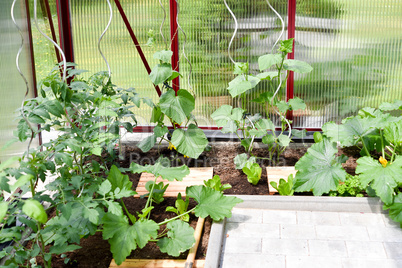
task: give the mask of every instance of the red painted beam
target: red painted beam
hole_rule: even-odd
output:
[[[59,0],[55,3],[57,3],[57,7],[59,27],[60,43],[62,49],[65,55],[67,62],[74,62],[74,56],[73,45],[71,25],[70,0]]]
[[[151,73],[151,69],[144,54],[138,41],[130,24],[124,11],[124,10],[121,5],[119,0],[115,0],[115,3],[117,7],[125,25],[130,35],[131,39],[132,39],[142,61],[149,75]],[[161,97],[161,91],[158,85],[154,85],[156,91],[159,97],[160,95]]]
[[[176,0],[170,0],[170,17],[171,39],[171,50],[173,51],[172,60],[172,67],[175,71],[179,72],[179,49],[178,30],[177,19],[178,11],[177,4]],[[172,86],[176,93],[180,89],[179,78],[178,76],[177,78],[173,79],[172,82]]]
[[[296,0],[288,0],[288,39],[296,37],[295,36],[295,27],[296,5]],[[286,101],[293,98],[294,96],[294,73],[293,71],[289,71],[289,76],[287,82]],[[293,120],[293,112],[289,111],[285,117],[289,120]],[[294,40],[293,42],[293,52],[288,54],[288,59],[294,59]]]

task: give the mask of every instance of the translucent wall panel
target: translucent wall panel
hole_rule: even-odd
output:
[[[296,12],[296,38],[295,58],[309,62],[314,68],[313,72],[307,75],[295,75],[295,95],[301,97],[307,102],[308,110],[294,120],[295,126],[300,127],[321,127],[324,122],[332,120],[338,121],[342,118],[355,113],[360,108],[367,106],[377,107],[381,102],[402,99],[402,1],[386,0],[379,1],[375,0],[298,0]]]
[[[113,19],[109,29],[103,38],[101,44],[101,48],[110,65],[112,73],[112,82],[122,88],[134,87],[141,96],[152,98],[156,103],[158,98],[154,87],[149,78],[145,68],[115,4],[111,0],[113,8]],[[97,47],[98,40],[109,20],[109,9],[106,1],[80,0],[71,0],[72,26],[75,58],[78,68],[88,70],[87,76],[93,73],[101,71],[107,71],[107,67],[100,54]],[[160,27],[164,17],[164,12],[158,1],[150,0],[137,1],[127,0],[120,0],[121,4],[145,55],[151,68],[153,68],[158,62],[153,58],[153,54],[157,51],[170,48],[169,7],[169,1],[165,0],[161,1],[167,13],[165,22],[162,31],[166,40],[166,44],[159,33]],[[145,125],[149,124],[151,109],[146,105],[142,105],[140,110],[135,110],[139,124]],[[155,34],[155,38],[153,46],[147,46],[148,33],[151,29]]]
[[[181,87],[186,88],[192,87],[196,96],[196,109],[195,113],[200,125],[213,125],[209,115],[223,104],[239,106],[238,99],[233,100],[227,90],[228,84],[234,78],[233,71],[234,65],[229,58],[228,46],[235,29],[235,23],[232,17],[221,0],[207,0],[203,1],[179,1],[179,22],[187,36],[187,41],[184,47],[185,37],[179,30],[180,44],[180,70],[184,77],[181,81]],[[251,73],[258,73],[258,57],[271,52],[272,47],[279,35],[281,27],[278,17],[272,12],[265,1],[255,0],[228,0],[227,2],[238,20],[238,30],[229,51],[235,62],[249,62]],[[261,83],[256,89],[249,91],[244,104],[249,113],[264,112],[264,108],[249,101],[256,98],[259,92],[273,89],[266,83]],[[287,8],[287,0],[271,1],[274,7],[286,20]],[[190,87],[188,83],[189,65],[183,56],[183,48],[193,66],[190,81]],[[284,38],[288,35],[285,27]]]
[[[16,67],[16,56],[21,43],[21,38],[19,33],[12,21],[10,13],[12,1],[2,1],[0,4],[0,68],[1,71],[0,80],[1,87],[0,92],[0,161],[3,161],[13,155],[19,155],[26,150],[26,144],[16,143],[6,149],[2,149],[5,144],[13,137],[13,132],[16,128],[17,123],[15,119],[17,115],[16,110],[21,106],[26,90],[26,86],[19,74]],[[20,57],[20,67],[29,82],[29,86],[31,90],[28,98],[33,96],[32,74],[28,42],[27,25],[24,1],[17,1],[14,13],[19,27],[22,28],[25,41],[25,45],[23,48],[23,52]]]

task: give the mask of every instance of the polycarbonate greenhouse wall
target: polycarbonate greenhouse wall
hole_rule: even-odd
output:
[[[305,99],[308,109],[302,112],[295,112],[293,126],[303,128],[320,128],[323,123],[332,120],[338,121],[343,117],[354,113],[360,108],[366,106],[376,106],[383,101],[391,101],[402,98],[402,1],[380,0],[299,0],[295,2],[295,36],[295,58],[308,62],[314,67],[314,71],[306,75],[295,75],[294,84],[294,96]],[[226,89],[228,84],[234,77],[232,73],[233,66],[228,56],[228,45],[234,30],[234,21],[222,0],[184,1],[178,0],[178,22],[186,34],[179,31],[175,33],[179,36],[180,58],[179,67],[183,77],[180,81],[180,87],[193,90],[196,97],[196,116],[200,125],[215,125],[209,116],[216,108],[224,104],[236,104],[238,100],[233,101]],[[278,18],[269,8],[265,0],[228,0],[227,2],[238,20],[238,30],[230,51],[235,61],[242,62],[249,61],[252,71],[257,71],[257,60],[259,56],[271,52],[271,48],[279,34],[281,26]],[[112,25],[102,41],[102,48],[111,65],[114,83],[122,87],[134,87],[141,95],[150,97],[157,102],[157,95],[119,14],[114,4],[114,11]],[[106,1],[97,1],[71,0],[72,19],[75,55],[75,59],[81,68],[93,71],[105,70],[105,65],[96,48],[97,41],[109,18]],[[151,55],[158,50],[170,47],[170,33],[169,0],[162,1],[163,9],[157,1],[135,1],[123,0],[121,4],[142,47],[151,68],[158,62]],[[270,2],[288,24],[288,0],[277,0]],[[137,113],[141,124],[149,124],[150,110],[145,106]],[[256,97],[257,93],[271,89],[267,83],[260,85],[246,97],[248,101]],[[157,35],[153,47],[146,46],[150,29]],[[249,112],[254,113],[263,110],[258,105],[249,102]],[[159,31],[164,17],[163,7],[166,11],[166,19],[162,29],[166,44]],[[189,85],[188,76],[190,69],[183,53],[183,48],[192,66]],[[282,91],[281,95],[284,99],[286,92]],[[287,26],[284,37],[288,36]]]
[[[294,58],[310,63],[315,70],[306,75],[294,75],[294,86],[283,90],[279,95],[284,99],[288,94],[305,99],[308,110],[294,112],[293,126],[300,128],[319,128],[326,122],[332,120],[337,121],[365,106],[376,106],[382,102],[402,98],[402,0],[270,0],[272,5],[284,19],[286,25],[283,40],[293,33],[295,38]],[[171,35],[179,38],[179,68],[183,76],[180,80],[180,87],[192,90],[196,97],[196,117],[201,126],[215,126],[209,115],[223,104],[237,105],[238,99],[232,100],[226,88],[233,77],[233,64],[229,58],[228,47],[235,28],[235,23],[223,0],[161,0],[163,8],[157,0],[119,0],[151,68],[158,62],[152,56],[154,52],[171,47]],[[266,0],[227,0],[228,6],[233,10],[238,22],[238,29],[229,52],[236,62],[249,62],[252,72],[257,72],[257,60],[259,56],[269,53],[281,30],[280,20],[268,7]],[[112,24],[101,41],[101,48],[111,66],[113,83],[123,88],[134,87],[141,96],[152,98],[156,102],[158,97],[117,8],[112,0],[113,16]],[[97,49],[97,42],[109,19],[107,0],[70,0],[72,33],[75,61],[79,68],[89,70],[85,75],[108,69]],[[1,6],[1,38],[2,100],[1,127],[2,135],[1,146],[10,137],[16,122],[12,122],[13,111],[20,106],[26,88],[15,68],[15,58],[20,42],[19,36],[10,19],[10,1],[2,1]],[[38,81],[46,75],[57,62],[54,47],[32,27],[33,42],[37,77]],[[261,83],[247,97],[248,109],[250,113],[262,112],[261,106],[250,102],[260,92],[273,89],[268,83]],[[40,28],[51,36],[49,21],[45,15],[45,0],[39,0],[38,15]],[[140,110],[135,110],[140,125],[149,125],[151,109],[144,104]],[[58,40],[59,32],[56,0],[48,0]],[[23,54],[21,64],[26,73],[30,74],[29,55]],[[170,6],[176,3],[178,11],[177,20],[171,18]],[[184,31],[171,32],[171,22],[178,23]],[[151,31],[155,36],[153,46],[146,46]],[[33,0],[29,0],[31,15],[33,19]],[[192,65],[191,73],[185,54]],[[23,14],[23,7],[18,14]],[[294,24],[287,24],[293,20]]]
[[[0,163],[11,156],[19,154],[26,149],[26,143],[22,144],[18,142],[11,145],[5,148],[5,144],[13,138],[13,132],[17,126],[16,116],[17,116],[17,109],[20,108],[26,92],[26,86],[24,81],[21,77],[16,67],[16,56],[21,44],[21,37],[16,27],[11,19],[11,7],[12,1],[2,1],[0,5],[0,71],[1,69],[0,78],[0,146]],[[34,97],[33,78],[33,74],[30,50],[29,47],[29,39],[26,16],[26,9],[23,1],[16,3],[15,10],[15,19],[22,32],[24,39],[24,44],[19,62],[21,71],[25,76],[28,81],[30,90],[27,98]]]

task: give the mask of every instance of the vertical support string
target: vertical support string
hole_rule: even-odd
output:
[[[235,29],[233,34],[229,43],[228,50],[228,54],[229,58],[234,65],[236,63],[233,59],[231,55],[230,49],[234,39],[237,33],[238,27],[238,22],[236,17],[233,12],[228,5],[226,1],[227,0],[223,0],[226,7],[230,13],[234,20],[235,24]]]
[[[105,62],[107,66],[109,79],[110,81],[111,75],[111,69],[109,64],[106,58],[102,52],[100,46],[101,41],[103,37],[109,28],[111,24],[113,16],[113,12],[111,4],[109,0],[105,0],[107,1],[110,13],[110,15],[108,23],[106,27],[102,33],[98,41],[98,50]]]

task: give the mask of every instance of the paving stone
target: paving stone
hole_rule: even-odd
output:
[[[262,243],[262,251],[263,253],[274,254],[289,255],[289,256],[293,255],[298,256],[308,256],[309,253],[307,240],[282,239],[267,239],[263,238]]]
[[[315,225],[340,225],[339,213],[337,212],[331,212],[309,211],[297,211],[297,224],[306,225],[312,224]]]
[[[263,213],[263,223],[279,223],[296,224],[296,211],[276,210],[264,210]]]
[[[338,240],[361,241],[369,241],[369,238],[368,233],[366,227],[362,226],[324,226],[326,225],[321,226],[317,225],[316,228],[317,239],[321,239],[319,240],[325,239]]]
[[[370,240],[374,241],[385,242],[402,242],[402,229],[398,227],[399,228],[387,227],[367,227],[367,230],[369,234]]]
[[[315,256],[342,257],[348,257],[347,253],[346,246],[344,241],[340,241],[334,240],[336,241],[328,240],[309,240],[308,243],[310,256]]]
[[[372,258],[376,259],[381,258],[387,258],[384,247],[383,243],[379,242],[359,241],[346,241],[346,247],[348,252],[348,256],[354,258],[361,258],[359,257],[366,258]]]
[[[242,209],[234,208],[232,211],[232,217],[228,219],[227,218],[227,222],[243,222],[250,223],[248,222],[255,223],[262,223],[263,215],[263,214],[262,210],[254,209]]]
[[[386,227],[391,227],[400,228],[400,223],[394,221],[390,218],[388,214],[381,214],[384,221]]]
[[[380,226],[384,227],[385,225],[384,220],[382,214],[370,213],[361,213],[345,212],[343,213],[339,213],[341,224],[349,226],[353,225],[366,226]]]
[[[398,260],[382,259],[374,259],[354,258],[345,258],[347,259],[342,259],[342,264],[344,268],[395,268],[402,267],[402,262]]]
[[[280,237],[283,239],[316,239],[316,235],[315,226],[311,225],[306,225],[286,224],[281,224],[280,227]]]
[[[223,247],[223,251],[225,254],[228,253],[235,253],[239,254],[246,253],[261,253],[262,243],[262,238],[252,237],[233,237],[233,238],[229,236],[225,239]]]
[[[393,259],[398,259],[402,260],[402,243],[392,242],[384,242],[383,244],[388,258]]]
[[[341,258],[327,257],[304,256],[286,256],[286,267],[289,268],[322,268],[338,268],[342,267],[342,263]]]
[[[253,237],[276,238],[280,238],[279,231],[279,224],[269,224],[249,223],[227,223],[225,227],[225,231],[227,236],[232,237],[239,237],[244,236],[249,237]]]
[[[266,267],[281,268],[285,268],[286,266],[285,260],[285,256],[280,255],[258,254],[225,254],[223,257],[223,261],[220,268],[261,268]]]

